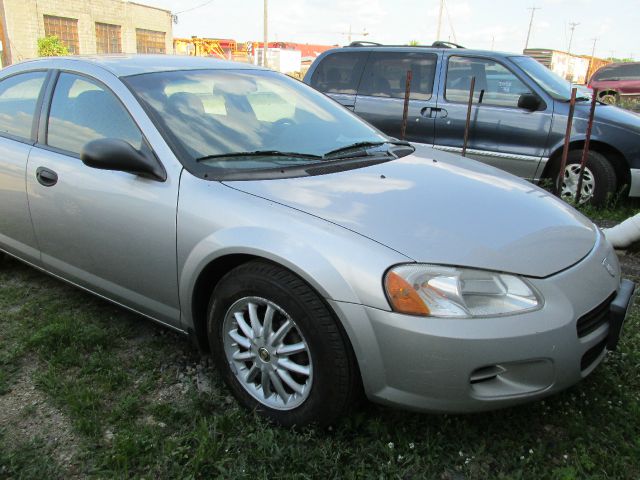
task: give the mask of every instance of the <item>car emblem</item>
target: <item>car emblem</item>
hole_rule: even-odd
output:
[[[617,272],[613,265],[610,263],[608,257],[605,257],[602,263],[605,268],[609,274],[613,277],[615,277]]]

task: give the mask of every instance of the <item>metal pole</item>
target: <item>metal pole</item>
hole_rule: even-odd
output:
[[[528,45],[532,28],[535,10],[540,9],[540,7],[532,7],[528,9],[531,10],[531,14],[530,21],[529,25],[524,49],[526,50],[528,47]]]
[[[576,27],[577,26],[581,23],[571,22],[569,23],[571,32],[569,42],[568,48],[568,52],[566,53],[571,53],[572,38],[573,38],[574,31]]]
[[[471,114],[475,84],[475,75],[471,79],[470,89],[468,102],[466,119],[464,135],[462,154],[463,157],[466,156],[466,152],[467,148],[468,140],[470,125]]]
[[[444,6],[444,1],[446,0],[440,0],[440,4],[438,20],[437,31],[436,40],[438,41],[440,40],[441,30],[442,18]]]
[[[560,196],[563,182],[569,149],[570,138],[574,113],[577,88],[572,88],[568,114],[564,145],[562,153],[560,168],[557,180],[554,189],[554,193],[558,196]]]
[[[268,0],[264,0],[264,13],[263,17],[264,23],[264,32],[263,55],[263,60],[262,64],[264,67],[268,67],[268,58],[267,60],[268,54]]]
[[[593,92],[588,120],[584,146],[582,155],[577,188],[575,200],[577,205],[579,204],[583,179],[584,168],[586,164],[588,157],[592,127],[594,118],[598,89],[594,87]]]
[[[409,103],[411,86],[412,76],[412,71],[408,70],[406,74],[406,80],[405,91],[403,112],[403,116],[401,128],[401,139],[404,140],[405,138],[406,130],[408,119],[408,107]]]

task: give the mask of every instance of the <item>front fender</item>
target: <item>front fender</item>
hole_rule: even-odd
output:
[[[215,260],[227,255],[246,254],[264,258],[288,268],[302,278],[327,300],[366,305],[385,310],[390,309],[382,288],[382,277],[389,266],[412,260],[389,248],[351,231],[300,211],[232,189],[220,183],[198,179],[185,171],[182,179],[177,221],[178,225],[177,253],[179,286],[183,327],[187,330],[194,325],[191,301],[198,278],[205,268]]]

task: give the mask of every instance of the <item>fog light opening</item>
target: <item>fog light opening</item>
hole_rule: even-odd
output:
[[[499,365],[494,365],[492,366],[484,367],[474,370],[470,376],[470,383],[473,384],[494,380],[498,376],[508,371],[503,367]]]

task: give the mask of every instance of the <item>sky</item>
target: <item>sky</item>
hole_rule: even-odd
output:
[[[567,50],[570,36],[569,22],[577,22],[570,52],[590,55],[593,47],[593,39],[597,38],[595,56],[640,59],[640,0],[500,0],[446,0],[442,23],[442,39],[456,42],[468,48],[491,49],[520,53],[524,47],[530,18],[530,6],[540,7],[535,13],[529,47]],[[389,44],[405,44],[413,40],[426,44],[432,43],[436,37],[440,0],[268,0],[269,12],[269,41],[285,41],[334,45],[348,44],[348,31],[352,30],[352,40],[365,40]],[[230,38],[240,41],[263,39],[263,0],[135,0],[139,2],[168,9],[177,15],[178,22],[174,27],[174,37],[191,37]]]

